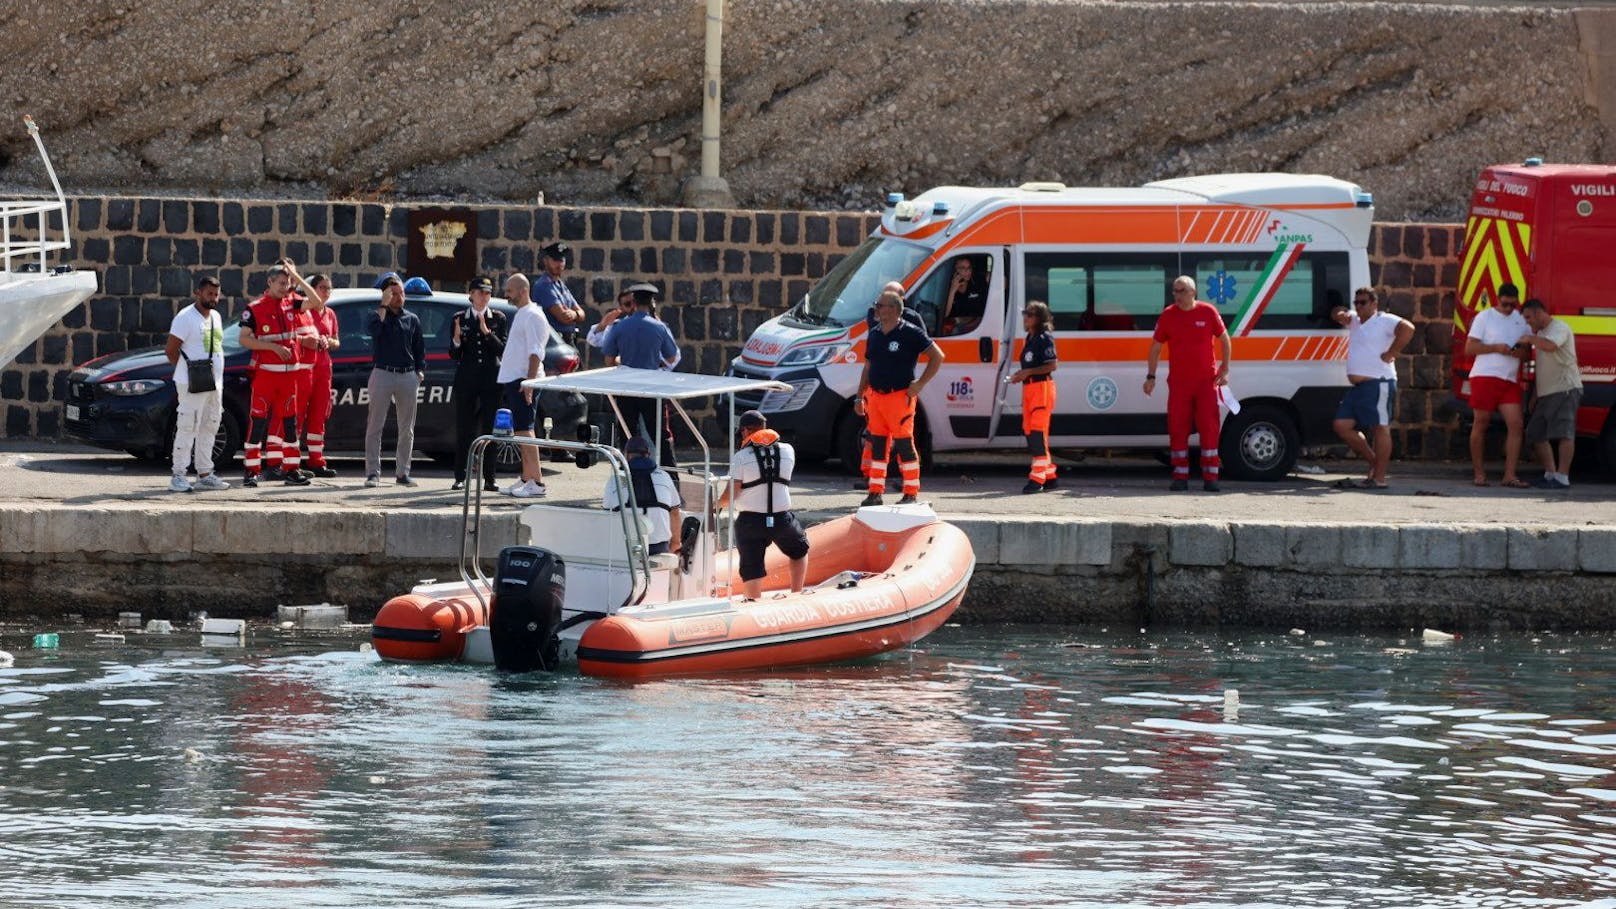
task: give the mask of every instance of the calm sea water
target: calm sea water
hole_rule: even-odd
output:
[[[88,635],[65,635],[59,653],[28,650],[20,630],[0,634],[17,665],[0,671],[0,905],[117,907],[694,906],[705,907],[1616,906],[1615,637],[1593,635],[1467,638],[1441,648],[1385,637],[1147,635],[947,627],[914,651],[867,664],[756,676],[620,684],[575,677],[511,678],[469,668],[385,666],[351,640],[257,636],[249,648],[202,649],[190,633],[97,646]]]

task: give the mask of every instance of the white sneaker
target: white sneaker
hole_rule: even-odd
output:
[[[542,485],[536,484],[532,481],[524,481],[513,488],[510,494],[514,497],[519,498],[541,497],[546,494],[546,490]]]
[[[173,475],[167,490],[171,492],[192,492],[193,488],[185,476],[181,475]]]
[[[518,496],[518,490],[523,490],[529,485],[529,481],[519,479],[511,482],[500,490],[501,494],[509,496]]]
[[[219,477],[216,472],[200,478],[196,483],[194,488],[198,489],[219,490],[226,490],[231,488],[231,484]]]

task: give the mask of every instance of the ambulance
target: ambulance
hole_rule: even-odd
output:
[[[1024,342],[1021,309],[1029,300],[1049,303],[1060,362],[1050,443],[1060,449],[1166,449],[1166,383],[1148,398],[1142,389],[1152,332],[1177,275],[1193,276],[1200,298],[1217,306],[1232,336],[1231,388],[1241,404],[1238,415],[1226,411],[1218,443],[1227,477],[1274,480],[1291,472],[1302,446],[1335,441],[1330,425],[1345,387],[1346,333],[1329,316],[1370,280],[1366,248],[1373,216],[1372,197],[1355,184],[1319,175],[1227,174],[1156,181],[1137,188],[1069,188],[1059,183],[1029,183],[1016,188],[941,187],[910,200],[891,194],[878,229],[788,310],[759,327],[730,366],[735,375],[779,379],[792,387],[742,403],[761,409],[804,458],[832,456],[857,469],[861,424],[850,407],[862,370],[861,346],[871,306],[885,282],[898,280],[947,360],[918,400],[917,442],[922,452],[1023,448],[1019,389],[1003,381],[1015,369]]]
[[[1501,284],[1514,283],[1524,299],[1540,298],[1554,317],[1568,324],[1574,332],[1584,391],[1577,418],[1578,437],[1596,439],[1602,470],[1616,472],[1616,260],[1616,167],[1592,165],[1549,165],[1531,157],[1522,164],[1485,168],[1474,186],[1462,247],[1454,316],[1453,387],[1457,397],[1468,402],[1468,373],[1473,360],[1462,352],[1471,321],[1480,310],[1491,305]]]

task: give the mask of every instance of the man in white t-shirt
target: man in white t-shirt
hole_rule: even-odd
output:
[[[550,330],[549,322],[530,297],[530,281],[520,273],[509,276],[505,285],[506,299],[518,309],[512,318],[508,337],[501,358],[497,381],[504,389],[504,405],[511,411],[513,432],[516,436],[534,438],[540,420],[538,391],[523,387],[522,381],[542,377],[544,356]],[[548,493],[543,481],[538,450],[531,446],[520,446],[521,478],[504,489],[506,494],[519,498],[540,497]]]
[[[790,484],[794,469],[794,448],[781,440],[778,433],[767,428],[766,418],[758,410],[748,410],[738,420],[738,446],[730,464],[730,485],[719,503],[733,497],[737,513],[733,530],[744,594],[750,600],[760,599],[765,575],[765,552],[772,542],[789,558],[790,589],[799,593],[805,584],[809,543],[804,530],[792,510]]]
[[[213,445],[222,415],[222,391],[224,362],[222,321],[216,310],[220,295],[220,282],[212,276],[204,276],[198,280],[194,305],[185,307],[173,318],[165,349],[167,360],[175,366],[174,380],[177,400],[175,440],[172,455],[173,470],[169,490],[175,492],[191,492],[194,488],[187,480],[187,468],[194,460],[198,475],[196,489],[227,489],[231,486],[214,472]],[[191,391],[190,364],[193,360],[211,362],[213,390]]]
[[[1573,330],[1567,323],[1553,318],[1542,301],[1534,298],[1523,303],[1522,314],[1533,332],[1521,340],[1536,350],[1535,399],[1525,433],[1527,441],[1532,444],[1545,471],[1544,477],[1534,484],[1537,488],[1555,490],[1570,489],[1569,470],[1575,450],[1576,418],[1583,392]]]
[[[1348,328],[1347,376],[1351,386],[1343,397],[1335,416],[1333,428],[1352,451],[1369,464],[1368,476],[1362,481],[1343,480],[1338,486],[1342,488],[1384,489],[1388,486],[1387,473],[1391,451],[1390,422],[1396,399],[1396,371],[1394,360],[1412,338],[1415,327],[1408,320],[1378,309],[1378,298],[1373,288],[1361,287],[1354,293],[1353,312],[1341,306],[1332,312],[1332,319]],[[1373,442],[1366,438],[1362,430],[1372,433]]]
[[[1530,348],[1519,343],[1529,330],[1519,310],[1519,290],[1513,283],[1503,283],[1498,288],[1496,306],[1479,311],[1471,323],[1464,352],[1475,360],[1469,372],[1470,393],[1469,402],[1474,416],[1469,442],[1475,486],[1487,486],[1485,466],[1485,436],[1492,414],[1496,411],[1504,418],[1507,432],[1504,448],[1504,466],[1501,486],[1516,488],[1529,488],[1516,474],[1521,447],[1523,425],[1522,392],[1518,379],[1520,360]]]

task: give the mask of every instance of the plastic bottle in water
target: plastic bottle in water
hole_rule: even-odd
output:
[[[34,636],[33,641],[33,646],[37,649],[57,649],[59,646],[59,633],[39,633]]]
[[[499,437],[511,437],[513,430],[512,413],[507,407],[496,410],[492,434]]]

